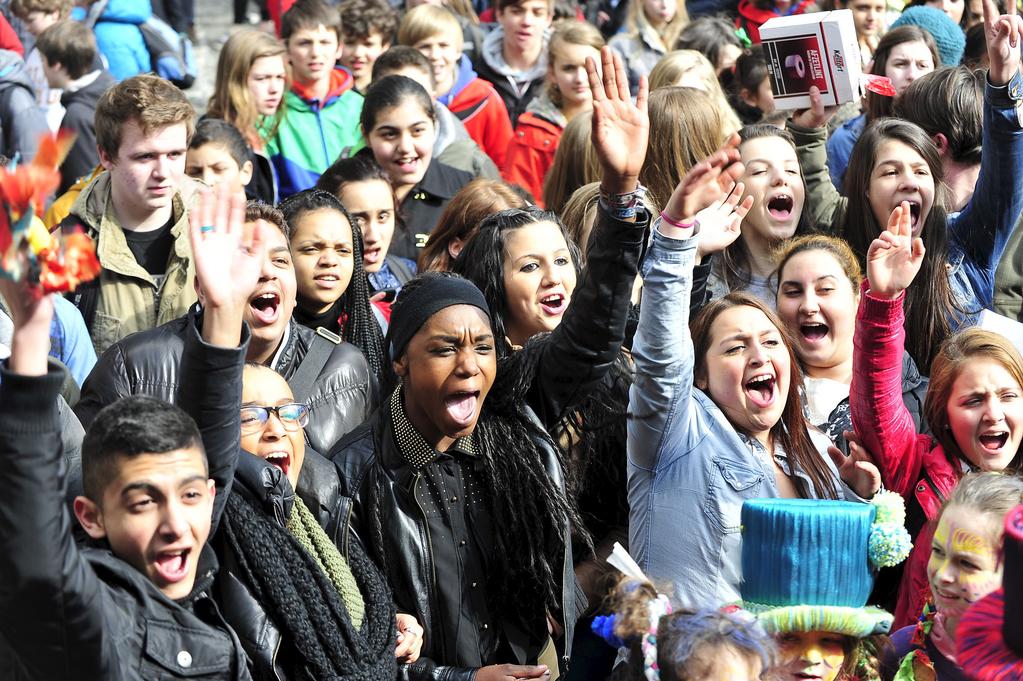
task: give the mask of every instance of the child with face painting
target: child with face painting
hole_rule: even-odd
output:
[[[823,147],[827,117],[817,95],[811,94],[813,108],[796,115],[787,126],[796,140],[816,223],[831,226],[848,241],[860,258],[865,258],[871,241],[881,232],[894,208],[904,201],[909,201],[913,234],[922,237],[927,250],[919,280],[907,293],[906,321],[912,332],[907,338],[907,348],[919,367],[926,372],[943,341],[953,332],[977,322],[981,310],[992,305],[993,274],[1023,206],[1023,191],[1012,183],[1005,185],[1005,178],[1016,177],[1023,171],[1023,131],[1016,113],[1023,80],[1019,73],[1019,37],[1023,24],[1010,3],[1009,14],[997,16],[993,2],[985,1],[985,22],[988,29],[988,50],[991,65],[985,88],[982,163],[973,198],[960,213],[950,213],[951,199],[942,180],[942,165],[932,140],[918,126],[896,119],[880,119],[867,127],[853,151],[845,181],[847,198],[840,197],[828,179]]]
[[[376,161],[389,177],[402,221],[402,228],[396,231],[389,250],[396,255],[414,260],[427,241],[445,207],[458,190],[474,178],[470,173],[450,167],[433,158],[433,147],[436,135],[436,114],[431,97],[420,84],[404,76],[391,75],[374,82],[367,91],[360,118],[362,134]]]
[[[962,331],[945,342],[933,364],[925,405],[925,416],[934,436],[918,434],[900,397],[902,357],[905,337],[903,306],[904,294],[926,258],[921,238],[912,236],[911,210],[905,202],[892,214],[888,229],[873,242],[868,253],[868,286],[862,290],[857,320],[850,399],[854,428],[877,462],[887,488],[903,495],[907,501],[907,527],[920,529],[915,538],[915,547],[904,572],[896,609],[896,626],[905,626],[920,614],[929,595],[927,565],[935,521],[943,500],[947,498],[967,470],[998,471],[1019,469],[1023,426],[1023,360],[1008,340],[994,333],[977,329]]]
[[[740,510],[745,500],[769,497],[855,498],[872,496],[880,485],[879,474],[870,466],[843,465],[840,472],[853,489],[843,486],[838,470],[826,453],[831,441],[806,423],[799,397],[802,375],[780,321],[766,305],[747,293],[732,293],[710,304],[687,326],[689,299],[698,240],[705,239],[719,249],[738,237],[738,223],[746,216],[752,201],[737,202],[744,189],[734,184],[744,171],[736,137],[707,161],[696,166],[676,190],[663,213],[645,260],[643,300],[633,349],[636,371],[630,397],[628,431],[630,550],[650,577],[674,584],[674,600],[685,606],[713,605],[737,600],[740,581]],[[717,224],[696,215],[714,194],[703,186],[718,190],[718,201],[727,196],[725,215]],[[679,517],[687,519],[685,532],[678,532]]]
[[[804,211],[806,191],[795,146],[789,134],[771,125],[755,124],[741,129],[739,151],[745,171],[742,178],[746,193],[744,198],[752,198],[752,206],[742,222],[739,237],[712,261],[712,273],[707,285],[711,298],[719,298],[732,291],[746,291],[773,308],[775,304],[777,289],[771,278],[775,270],[774,249],[787,238],[811,231],[810,214]]]
[[[967,681],[972,670],[957,663],[956,651],[959,640],[959,623],[971,605],[994,591],[1001,585],[1003,566],[1001,555],[1005,514],[1018,504],[1023,503],[1023,478],[1002,473],[985,472],[966,474],[942,508],[932,537],[926,571],[931,596],[918,622],[904,627],[892,635],[893,648],[886,657],[886,679],[891,680],[898,672],[905,681],[932,679],[939,681]]]

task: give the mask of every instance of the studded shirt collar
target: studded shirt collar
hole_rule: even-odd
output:
[[[403,458],[416,470],[420,470],[436,459],[441,453],[430,446],[414,427],[408,419],[404,409],[402,387],[398,386],[392,395],[390,402],[390,415],[393,429],[399,450]],[[472,435],[456,439],[447,453],[452,454],[457,452],[470,456],[476,456],[475,444]]]

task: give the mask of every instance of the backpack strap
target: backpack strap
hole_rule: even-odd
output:
[[[322,327],[317,327],[308,351],[301,361],[296,371],[287,382],[291,388],[296,402],[306,403],[311,393],[316,379],[326,364],[335,347],[341,343],[341,337]]]
[[[66,293],[64,297],[77,307],[83,318],[87,329],[92,332],[98,306],[100,277],[96,277],[88,281],[79,283],[73,292]],[[62,237],[79,231],[88,232],[86,227],[74,214],[70,214],[58,224],[57,229],[61,230]]]

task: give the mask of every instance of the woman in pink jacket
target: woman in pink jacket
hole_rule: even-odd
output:
[[[873,454],[887,488],[903,495],[907,503],[907,527],[916,534],[914,548],[903,575],[895,615],[895,629],[915,621],[930,596],[926,566],[932,550],[934,523],[944,502],[966,472],[973,470],[996,471],[1020,468],[1020,445],[1023,435],[1023,359],[1009,341],[997,334],[975,328],[960,332],[945,342],[931,366],[931,380],[925,403],[925,417],[935,435],[919,435],[901,397],[901,372],[905,338],[903,301],[905,291],[919,271],[925,250],[920,238],[912,236],[910,207],[905,201],[892,214],[886,230],[870,245],[867,256],[868,284],[863,289],[858,310],[850,398],[853,425],[864,446]]]

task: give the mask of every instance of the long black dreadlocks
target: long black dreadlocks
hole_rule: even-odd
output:
[[[384,382],[391,370],[383,352],[383,338],[381,330],[370,308],[368,282],[363,267],[363,242],[361,231],[347,210],[333,194],[319,189],[311,189],[297,193],[283,202],[280,207],[286,221],[286,235],[291,241],[295,221],[305,213],[327,209],[339,212],[347,221],[353,232],[353,270],[350,284],[340,298],[341,338],[361,350],[378,380]]]
[[[396,675],[394,651],[395,612],[389,588],[369,558],[353,542],[347,558],[365,602],[365,615],[361,630],[354,629],[338,590],[315,561],[286,529],[269,517],[246,496],[236,491],[230,494],[222,523],[225,538],[243,574],[239,575],[281,632],[294,668],[288,678],[315,681],[393,681]]]
[[[482,479],[482,489],[492,491],[487,497],[488,510],[501,530],[495,534],[494,555],[515,557],[503,562],[488,585],[492,599],[502,612],[521,614],[526,621],[534,621],[548,609],[561,611],[562,567],[566,549],[564,531],[566,525],[583,528],[572,500],[547,473],[545,447],[558,451],[541,423],[526,410],[524,395],[511,372],[503,372],[499,364],[497,379],[487,397],[474,433],[481,452],[477,470]],[[383,497],[383,476],[377,470],[367,507],[372,524],[374,558],[386,569],[380,502]],[[402,314],[402,306],[408,295],[432,278],[458,276],[451,273],[429,272],[418,276],[405,284],[392,309],[392,319]]]

